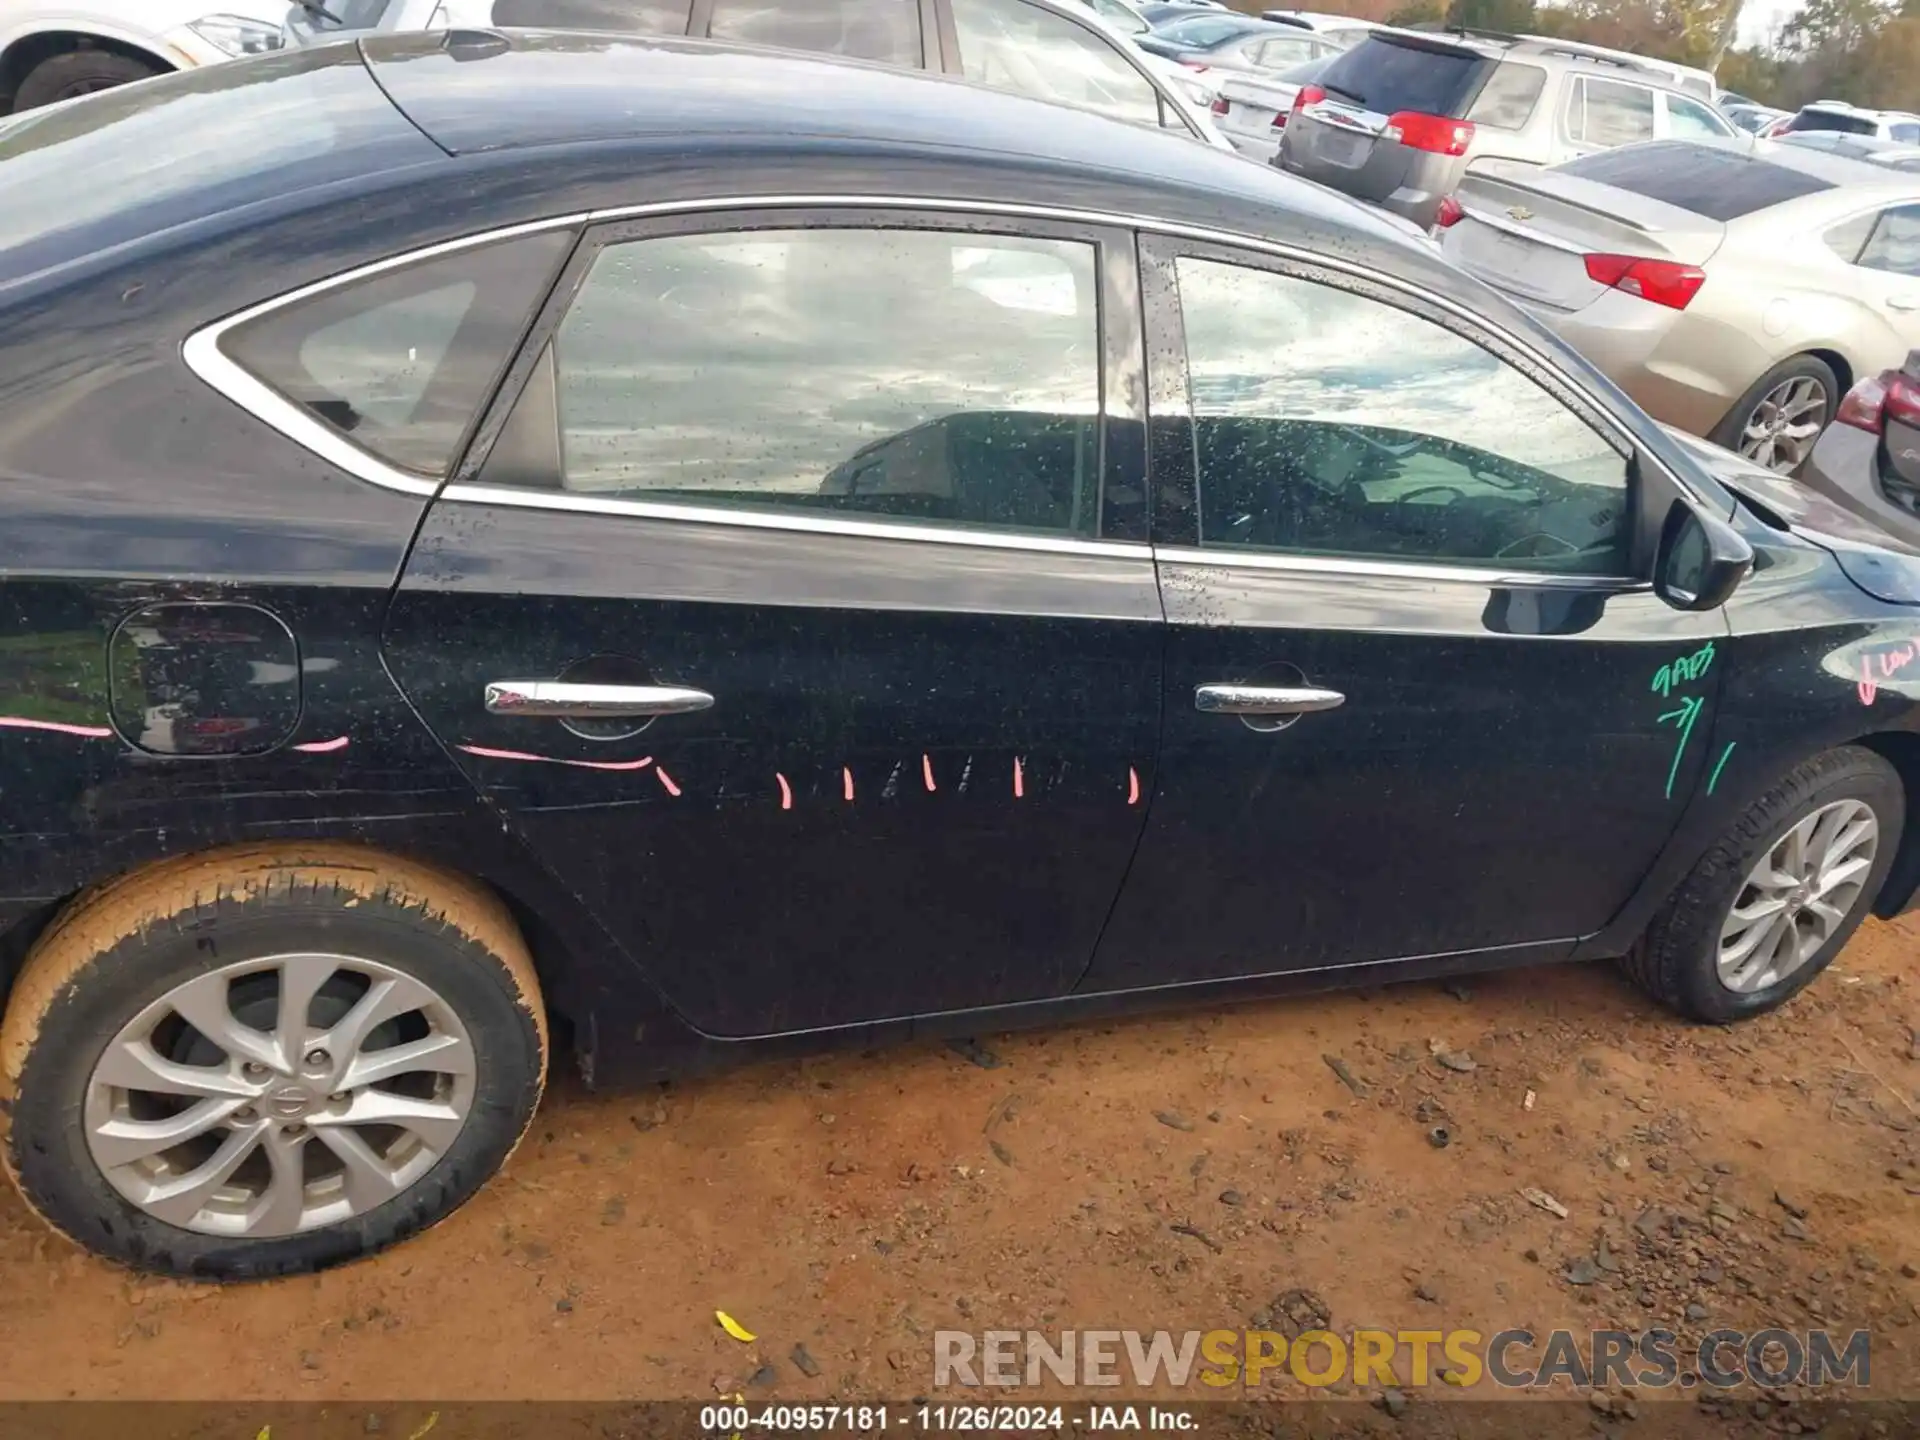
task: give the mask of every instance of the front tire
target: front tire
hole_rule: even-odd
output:
[[[1907,802],[1899,774],[1887,760],[1864,747],[1846,746],[1803,763],[1753,803],[1709,849],[1651,925],[1641,948],[1624,963],[1629,975],[1652,996],[1690,1019],[1726,1024],[1774,1010],[1807,985],[1833,960],[1866,916],[1899,847]]]
[[[13,107],[16,113],[77,96],[115,87],[164,73],[163,68],[116,52],[94,49],[82,49],[56,54],[41,62],[22,80],[15,93]]]
[[[528,1126],[545,1082],[547,1025],[531,962],[511,917],[498,899],[463,877],[349,846],[321,844],[222,852],[141,871],[80,899],[39,940],[23,965],[0,1026],[0,1091],[10,1099],[5,1164],[31,1208],[82,1246],[125,1265],[182,1277],[236,1280],[309,1272],[368,1254],[446,1218],[501,1166]]]

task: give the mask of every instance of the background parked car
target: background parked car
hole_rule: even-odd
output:
[[[1218,149],[1230,149],[1205,108],[1165,73],[1163,62],[1140,51],[1077,0],[930,0],[933,27],[924,26],[922,6],[914,0],[792,0],[713,0],[711,6],[634,0],[362,0],[349,14],[327,7],[331,15],[360,22],[351,28],[309,13],[289,22],[288,36],[296,44],[325,43],[364,33],[490,26],[633,34],[675,34],[839,55],[909,68],[943,71],[995,88],[1093,110],[1135,124],[1181,132]],[[945,54],[939,32],[950,25],[958,41],[958,55]]]
[[[1136,37],[1139,47],[1196,73],[1279,71],[1338,52],[1335,46],[1297,27],[1236,16],[1200,16]]]
[[[1914,350],[1901,368],[1862,378],[1845,396],[1833,421],[1820,436],[1802,475],[1807,485],[1870,520],[1911,547],[1920,549],[1920,349]]]
[[[1751,134],[1760,135],[1777,123],[1791,118],[1790,113],[1766,106],[1748,103],[1729,103],[1723,99],[1717,108],[1737,127]]]
[[[1907,112],[1868,109],[1837,100],[1822,100],[1802,107],[1799,111],[1773,128],[1774,135],[1807,131],[1828,131],[1893,140],[1911,144],[1920,144],[1920,117]]]
[[[1372,31],[1383,28],[1380,24],[1353,16],[1310,11],[1274,9],[1261,12],[1262,19],[1307,29],[1341,49],[1350,49]]]
[[[1462,266],[1529,307],[1657,417],[1786,474],[1798,469],[1854,379],[1897,366],[1920,341],[1920,177],[1801,147],[1771,146],[1761,154],[1672,140],[1592,155],[1549,170],[1493,165],[1467,176],[1458,196],[1463,215],[1445,230],[1444,249]]]
[[[1823,151],[1902,171],[1920,171],[1920,145],[1837,131],[1816,130],[1789,132],[1778,137],[1777,144]]]
[[[164,73],[280,49],[289,0],[10,0],[0,8],[0,114],[23,110]]]
[[[1211,110],[1222,135],[1241,153],[1261,163],[1271,163],[1278,152],[1281,137],[1301,87],[1318,79],[1334,58],[1331,54],[1275,74],[1263,72],[1230,73],[1219,78]]]
[[[1275,163],[1295,173],[1395,211],[1419,224],[1429,226],[1470,167],[1495,158],[1547,165],[1601,149],[1667,135],[1692,135],[1732,140],[1746,137],[1706,102],[1677,91],[1660,72],[1627,60],[1594,55],[1590,48],[1537,39],[1514,40],[1381,29],[1338,58],[1298,95]]]

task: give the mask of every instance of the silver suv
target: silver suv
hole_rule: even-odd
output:
[[[1658,68],[1609,51],[1556,40],[1380,29],[1334,61],[1296,96],[1274,165],[1378,205],[1426,227],[1475,161],[1498,158],[1550,165],[1596,151],[1659,137],[1753,142],[1709,105],[1684,93]]]

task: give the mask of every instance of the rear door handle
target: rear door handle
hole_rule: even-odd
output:
[[[1195,708],[1200,712],[1246,716],[1286,716],[1330,710],[1343,704],[1346,697],[1342,693],[1315,687],[1278,687],[1230,683],[1216,683],[1197,686],[1195,692]]]
[[[505,680],[486,684],[483,702],[488,713],[505,716],[587,719],[654,716],[687,713],[709,709],[715,701],[710,693],[689,687],[592,684],[537,680]]]

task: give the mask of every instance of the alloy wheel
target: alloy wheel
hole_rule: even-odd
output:
[[[1741,454],[1778,473],[1793,474],[1805,460],[1828,418],[1829,397],[1824,383],[1810,376],[1793,376],[1771,388],[1749,414],[1742,429],[1738,448]]]
[[[1873,810],[1864,801],[1848,798],[1825,805],[1793,825],[1750,870],[1721,927],[1717,961],[1718,979],[1730,991],[1749,994],[1770,989],[1802,968],[1842,928],[1865,887],[1879,847],[1880,828]]]
[[[125,1199],[161,1221],[202,1234],[264,1238],[295,1234],[358,1216],[403,1193],[426,1174],[459,1136],[473,1105],[476,1066],[473,1046],[458,1016],[434,990],[402,972],[365,958],[297,952],[228,964],[176,986],[129,1021],[106,1047],[89,1076],[83,1108],[87,1145],[105,1178]]]

